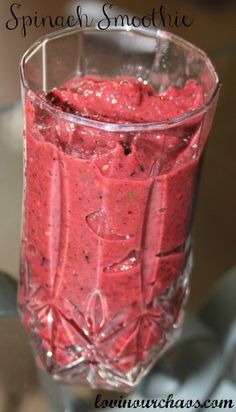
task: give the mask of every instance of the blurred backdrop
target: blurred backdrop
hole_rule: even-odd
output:
[[[146,15],[154,7],[159,8],[161,4],[165,4],[166,10],[174,16],[176,12],[194,17],[194,23],[189,27],[172,28],[172,31],[188,40],[206,51],[212,59],[222,80],[222,89],[212,131],[207,150],[199,193],[195,223],[194,249],[195,253],[195,264],[192,276],[192,284],[190,304],[193,308],[199,306],[216,280],[223,272],[234,264],[236,259],[236,138],[235,134],[236,124],[236,75],[236,39],[235,28],[236,2],[219,0],[173,0],[169,2],[126,0],[111,1],[115,7],[133,15]],[[0,246],[0,268],[6,271],[14,277],[18,277],[19,236],[21,211],[22,179],[22,121],[20,99],[19,72],[18,68],[20,56],[36,38],[50,31],[48,27],[44,29],[29,28],[27,37],[21,37],[19,27],[14,30],[7,30],[4,26],[4,22],[11,17],[10,12],[11,1],[1,0],[0,7],[1,28],[0,45],[0,80],[1,84],[0,101]],[[77,5],[80,4],[84,12],[95,17],[101,14],[102,2],[66,0],[40,0],[18,0],[21,5],[17,15],[33,15],[37,9],[38,14],[55,16],[63,14],[67,15],[75,11]]]

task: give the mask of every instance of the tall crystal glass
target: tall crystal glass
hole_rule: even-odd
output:
[[[24,199],[21,250],[21,269],[19,291],[19,310],[35,351],[38,364],[49,372],[53,378],[66,383],[87,382],[93,387],[126,390],[138,384],[156,360],[169,346],[180,329],[189,287],[189,275],[192,267],[191,234],[194,206],[200,166],[213,118],[219,90],[219,80],[211,62],[205,53],[177,36],[160,30],[156,32],[137,29],[116,28],[104,31],[94,28],[63,31],[51,34],[41,39],[26,52],[21,63],[21,72],[25,125]],[[189,79],[197,81],[202,87],[204,99],[200,106],[192,111],[188,106],[179,117],[152,123],[124,123],[90,119],[50,104],[42,95],[74,78],[88,75],[112,78],[118,76],[133,76],[149,84],[161,93],[173,86],[179,88],[183,87]]]

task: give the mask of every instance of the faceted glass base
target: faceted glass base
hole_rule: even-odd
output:
[[[69,319],[59,308],[60,302],[48,302],[41,288],[36,289],[28,285],[22,283],[20,288],[19,303],[21,315],[25,324],[36,352],[36,357],[38,365],[49,372],[54,379],[61,382],[70,384],[77,383],[87,383],[94,388],[128,391],[137,385],[167,348],[172,344],[179,332],[183,321],[184,309],[189,289],[189,276],[192,266],[192,254],[190,254],[184,271],[170,287],[142,309],[137,316],[130,318],[120,312],[108,325],[105,321],[99,331],[91,332],[90,323],[86,326],[82,314],[78,314],[73,319]],[[97,313],[95,309],[93,321],[96,324]]]

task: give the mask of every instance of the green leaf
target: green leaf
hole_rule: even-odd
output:
[[[128,199],[134,199],[135,197],[134,193],[132,191],[128,191]]]

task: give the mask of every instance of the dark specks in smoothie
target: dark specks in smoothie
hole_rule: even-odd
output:
[[[126,139],[126,141],[122,141],[121,144],[122,145],[124,149],[124,153],[125,155],[129,155],[130,154],[132,150],[131,151],[131,146],[130,141],[129,143]]]
[[[45,97],[48,102],[62,109],[64,112],[71,113],[75,114],[76,111],[74,107],[68,103],[64,101],[59,97],[56,95],[54,91],[49,91],[51,92],[47,93]]]
[[[57,98],[53,92],[51,91],[47,93],[46,96],[47,101],[53,104],[56,104],[57,100]]]
[[[89,264],[90,262],[90,257],[88,251],[89,250],[83,250],[83,252],[85,259]]]
[[[42,267],[43,266],[49,263],[49,260],[43,256],[42,255],[41,262]]]
[[[186,142],[188,142],[188,141],[191,137],[191,136],[195,134],[199,125],[197,124],[198,125],[189,126],[191,127],[186,127],[183,129],[183,133],[182,140]]]
[[[140,163],[139,167],[142,172],[146,171],[145,170],[144,166],[141,164]]]

